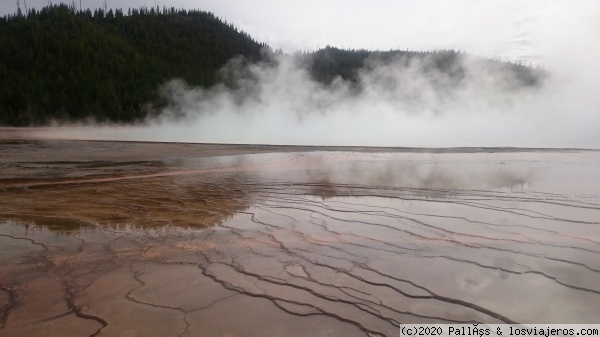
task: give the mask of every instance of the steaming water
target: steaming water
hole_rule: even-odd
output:
[[[293,56],[281,56],[271,64],[244,64],[238,59],[233,60],[221,71],[232,86],[217,85],[211,88],[195,88],[175,79],[163,85],[160,92],[168,104],[159,110],[160,116],[148,119],[138,126],[100,125],[92,123],[31,130],[0,130],[0,138],[14,138],[122,140],[244,144],[266,144],[336,146],[381,146],[452,147],[461,146],[589,148],[600,148],[600,137],[598,133],[600,98],[595,89],[600,86],[596,58],[590,63],[589,55],[583,54],[576,66],[571,58],[568,67],[556,69],[537,86],[526,86],[505,67],[470,56],[462,56],[455,66],[464,70],[464,76],[458,77],[431,67],[430,58],[411,59],[402,56],[386,62],[369,59],[357,74],[358,81],[355,85],[338,78],[327,86],[312,79],[303,60]]]
[[[397,335],[400,322],[451,322],[594,323],[600,313],[600,194],[597,173],[600,166],[600,155],[595,151],[486,150],[440,151],[383,150],[350,148],[340,151],[312,148],[66,141],[2,142],[0,161],[0,269],[1,335],[93,335],[214,336]]]

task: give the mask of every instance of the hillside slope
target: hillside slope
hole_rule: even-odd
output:
[[[163,102],[158,91],[161,85],[174,78],[181,79],[193,86],[210,87],[223,80],[218,71],[232,58],[241,56],[248,62],[262,62],[267,64],[277,62],[270,48],[212,14],[204,11],[149,8],[110,11],[94,10],[76,11],[66,5],[55,5],[38,10],[31,10],[25,15],[20,13],[0,18],[0,125],[18,126],[43,125],[53,121],[80,121],[87,120],[131,123],[142,120],[149,114],[159,113]],[[300,58],[299,66],[306,68],[312,79],[328,86],[336,78],[360,85],[360,72],[376,64],[387,64],[401,60],[400,66],[420,59],[425,71],[435,71],[447,78],[446,83],[459,83],[466,76],[464,52],[448,51],[416,52],[395,50],[389,51],[347,50],[329,47],[315,51],[279,56]],[[487,69],[493,68],[509,74],[515,88],[537,86],[545,75],[543,71],[519,64],[480,59]]]
[[[230,58],[241,55],[254,62],[259,59],[262,45],[234,27],[225,23],[210,13],[199,11],[140,9],[125,15],[119,10],[105,13],[101,10],[76,12],[64,5],[57,5],[37,12],[33,10],[26,15],[0,19],[0,117],[0,124],[15,125],[43,124],[51,118],[62,120],[81,120],[89,117],[101,121],[107,120],[130,122],[142,117],[147,113],[144,104],[155,99],[157,86],[172,78],[181,78],[194,85],[210,86],[216,83],[215,73]]]

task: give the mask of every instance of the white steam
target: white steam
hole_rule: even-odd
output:
[[[282,56],[270,64],[246,64],[240,59],[234,59],[221,71],[227,86],[222,84],[207,89],[191,87],[180,80],[173,80],[165,84],[160,91],[169,103],[159,116],[147,121],[144,126],[128,127],[79,127],[51,129],[38,133],[39,137],[77,139],[133,140],[220,143],[426,147],[485,146],[600,148],[600,95],[596,92],[600,85],[598,77],[569,73],[555,73],[544,81],[542,86],[528,87],[520,85],[512,72],[505,71],[506,67],[474,57],[463,56],[454,70],[465,69],[461,77],[450,76],[453,70],[442,71],[432,66],[430,57],[416,58],[399,57],[386,62],[369,59],[359,73],[355,85],[336,77],[331,84],[326,85],[312,79],[302,57]]]
[[[420,146],[431,147],[464,146],[583,147],[599,147],[600,141],[595,126],[600,126],[597,112],[599,100],[592,95],[590,89],[582,88],[557,77],[549,78],[542,88],[519,87],[513,74],[494,64],[470,57],[465,57],[462,64],[466,72],[460,81],[432,67],[429,58],[397,58],[390,62],[368,61],[358,76],[358,86],[338,78],[330,85],[324,85],[312,79],[306,69],[296,57],[280,57],[275,65],[244,65],[238,60],[232,61],[223,71],[233,89],[220,85],[210,89],[193,88],[178,80],[171,81],[162,88],[170,103],[160,119],[151,121],[149,126],[153,131],[153,139],[185,141],[216,143],[244,143],[267,144],[385,146]]]

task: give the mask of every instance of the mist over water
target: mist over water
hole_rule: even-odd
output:
[[[157,117],[149,118],[143,125],[130,127],[107,125],[81,125],[38,131],[36,136],[47,138],[123,140],[266,144],[442,147],[465,146],[564,147],[599,148],[600,137],[596,129],[600,123],[600,96],[595,92],[600,84],[593,71],[586,73],[580,66],[575,73],[566,68],[554,71],[537,86],[524,86],[514,74],[497,63],[466,55],[455,68],[443,72],[433,66],[430,57],[418,58],[397,57],[387,61],[369,58],[357,75],[357,84],[337,78],[329,84],[323,84],[311,78],[303,56],[276,56],[274,63],[248,64],[239,59],[232,59],[220,74],[225,83],[207,89],[193,87],[176,78],[163,85],[160,92],[168,103]],[[462,70],[460,76],[451,75]]]
[[[277,144],[405,146],[522,145],[523,136],[520,142],[514,142],[514,132],[527,132],[531,124],[542,121],[534,115],[540,110],[535,106],[544,96],[544,88],[521,88],[513,75],[478,59],[468,57],[463,60],[464,78],[458,79],[432,67],[429,58],[419,59],[397,58],[389,62],[367,61],[365,67],[359,72],[357,86],[338,78],[329,85],[323,85],[311,79],[307,71],[293,58],[282,56],[274,67],[263,65],[240,66],[235,60],[223,71],[228,74],[244,74],[235,78],[234,89],[228,89],[223,86],[207,90],[189,87],[179,81],[171,81],[164,86],[163,93],[170,103],[160,120],[150,122],[156,125],[169,124],[173,117],[183,118],[184,129],[192,128],[194,140],[230,143],[260,143]]]

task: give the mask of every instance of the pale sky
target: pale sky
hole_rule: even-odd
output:
[[[158,5],[170,7],[207,10],[244,30],[256,39],[288,52],[300,49],[312,50],[329,45],[345,48],[429,50],[454,48],[482,56],[525,61],[550,67],[566,53],[594,48],[597,54],[600,43],[600,0],[578,0],[574,1],[542,0],[378,0],[365,1],[347,0],[324,0],[286,1],[264,0],[245,1],[235,0],[125,0],[119,1],[107,0],[108,7],[121,8]],[[0,13],[4,14],[16,11],[16,0],[0,0]],[[48,0],[20,0],[22,8],[26,6],[39,8],[47,4]],[[81,0],[83,7],[97,8],[103,6],[104,0]]]

